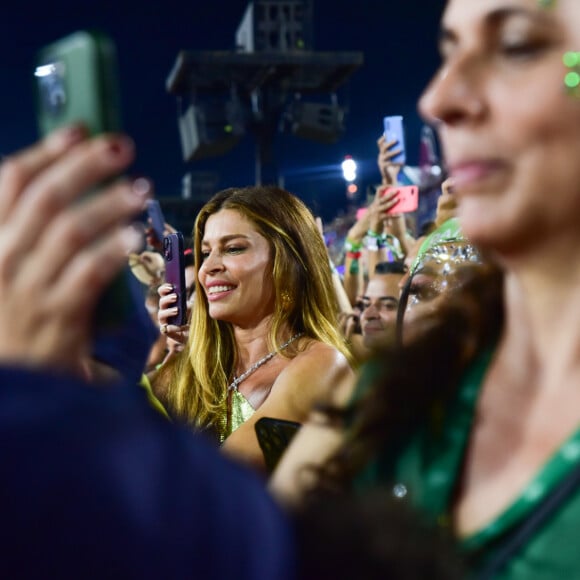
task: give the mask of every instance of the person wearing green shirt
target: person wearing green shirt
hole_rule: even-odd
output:
[[[341,481],[360,494],[377,485],[390,488],[394,496],[416,507],[419,513],[454,536],[474,577],[513,580],[580,578],[580,551],[575,548],[580,510],[580,440],[580,302],[578,295],[580,264],[575,254],[580,244],[580,52],[580,13],[574,0],[539,1],[535,0],[448,0],[442,19],[440,38],[441,65],[418,105],[425,120],[437,127],[458,204],[457,216],[464,235],[480,250],[487,262],[462,288],[404,325],[402,343],[383,350],[363,371],[354,400],[351,393],[333,404],[351,400],[342,429],[327,419],[326,432],[333,430],[333,452],[324,451],[329,460],[309,484],[321,487],[327,478]]]

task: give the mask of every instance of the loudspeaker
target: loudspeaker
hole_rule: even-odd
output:
[[[234,125],[230,122],[231,112],[231,106],[228,107],[228,103],[208,103],[189,106],[185,113],[181,115],[178,121],[183,158],[186,162],[210,157],[223,155],[233,148],[239,141],[243,133],[243,128],[238,122]]]
[[[292,133],[299,137],[312,140],[323,143],[330,144],[334,143],[340,138],[344,131],[344,110],[336,104],[325,104],[297,102],[292,105],[290,115]]]

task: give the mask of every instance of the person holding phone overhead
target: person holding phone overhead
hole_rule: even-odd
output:
[[[383,358],[365,371],[350,412],[348,434],[334,454],[324,475],[355,484],[362,491],[374,485],[388,486],[396,497],[415,506],[432,522],[453,531],[475,578],[530,579],[580,578],[580,552],[576,547],[580,514],[580,301],[578,295],[580,264],[575,251],[580,245],[580,92],[577,85],[580,66],[580,15],[577,0],[448,0],[439,34],[442,65],[419,102],[422,115],[437,127],[458,203],[458,216],[464,234],[491,260],[465,288],[405,331],[404,346],[380,353]],[[286,459],[305,431],[304,426],[286,454]]]
[[[367,208],[362,209],[355,222],[349,230],[345,239],[344,290],[353,307],[364,290],[369,277],[373,274],[376,264],[386,261],[392,262],[402,260],[409,255],[416,241],[407,228],[406,213],[399,212],[400,203],[399,194],[400,188],[396,187],[398,176],[402,169],[401,154],[405,143],[400,143],[396,136],[389,134],[393,139],[388,140],[384,132],[377,142],[378,151],[377,163],[381,178],[381,184],[376,187],[374,198]],[[414,185],[414,198],[418,200],[418,190]],[[400,129],[400,139],[402,134]]]
[[[193,231],[195,268],[197,272],[196,289],[186,348],[157,378],[168,383],[169,412],[200,429],[212,432],[223,445],[224,450],[256,466],[265,467],[253,425],[263,416],[301,422],[305,420],[313,403],[344,383],[352,383],[354,375],[349,363],[350,354],[337,327],[337,309],[326,248],[311,212],[297,197],[280,188],[256,186],[228,189],[218,193],[200,210]],[[172,288],[161,287],[159,318],[163,325],[174,313]],[[183,327],[168,325],[167,334],[179,339]]]

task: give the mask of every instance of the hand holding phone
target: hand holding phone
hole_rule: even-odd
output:
[[[184,241],[182,234],[178,232],[165,236],[163,240],[163,254],[165,262],[165,278],[166,282],[172,285],[177,298],[176,306],[178,310],[177,314],[167,319],[168,324],[180,326],[187,324],[187,290],[185,282]]]
[[[400,153],[390,159],[390,163],[404,165],[406,162],[405,137],[404,135],[403,116],[386,116],[383,120],[384,137],[387,143],[393,141],[397,141],[397,148],[400,149]]]
[[[454,186],[454,181],[452,177],[450,177],[443,181],[441,185],[442,194],[445,195],[452,195],[455,193]]]
[[[419,202],[419,191],[418,186],[407,186],[391,187],[385,188],[381,194],[383,196],[388,196],[397,192],[397,202],[393,207],[385,212],[389,215],[394,215],[404,213],[410,213],[417,210]]]
[[[121,127],[119,107],[119,92],[117,82],[117,66],[114,42],[104,34],[86,31],[78,31],[42,48],[38,53],[35,72],[36,83],[37,122],[42,136],[63,127],[81,123],[89,136],[119,131]],[[98,327],[117,327],[129,314],[133,307],[133,299],[128,288],[125,271],[118,276],[103,295],[95,317]],[[85,193],[91,196],[100,189],[96,187]]]

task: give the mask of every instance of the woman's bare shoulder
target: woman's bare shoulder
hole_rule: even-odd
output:
[[[302,360],[309,360],[321,358],[326,362],[333,361],[346,364],[348,367],[348,362],[345,356],[334,346],[324,342],[312,339],[306,339],[304,344],[301,345],[301,349],[295,358]]]
[[[307,344],[302,346],[301,350],[292,360],[283,372],[284,376],[279,378],[286,380],[290,379],[294,384],[316,385],[316,392],[326,400],[329,395],[335,404],[343,403],[345,397],[350,396],[355,378],[355,374],[346,357],[334,346],[315,340],[310,340]]]
[[[353,371],[345,355],[337,348],[332,345],[315,340],[309,339],[305,345],[302,345],[298,353],[292,360],[288,367],[292,372],[302,370],[315,374],[319,373],[327,375],[332,375],[336,376],[344,374],[351,374]]]

